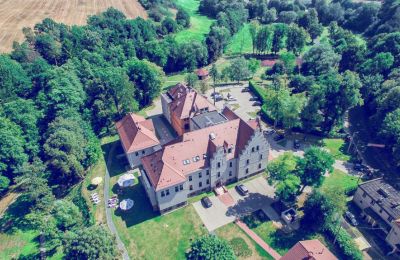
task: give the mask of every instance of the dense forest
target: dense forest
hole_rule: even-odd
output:
[[[193,70],[216,61],[223,53],[232,36],[241,29],[244,23],[249,22],[253,46],[253,57],[265,55],[277,55],[283,50],[287,50],[265,76],[273,80],[273,87],[265,96],[263,111],[268,118],[285,128],[330,135],[340,134],[347,111],[353,107],[364,104],[374,124],[376,133],[391,150],[395,161],[400,165],[400,2],[395,0],[384,1],[382,5],[374,3],[354,3],[349,0],[324,0],[302,1],[270,0],[234,1],[200,0],[200,12],[215,19],[204,41],[177,43],[174,38],[175,33],[190,26],[190,17],[185,10],[178,8],[175,18],[165,14],[160,6],[173,7],[173,2],[160,0],[141,0],[152,19],[146,20],[139,18],[130,21],[120,12],[112,8],[101,14],[89,17],[86,26],[69,26],[46,19],[34,27],[24,29],[26,41],[14,44],[12,53],[0,55],[0,193],[5,193],[10,186],[16,186],[23,191],[29,207],[28,219],[45,231],[46,241],[52,245],[69,244],[72,236],[80,236],[85,232],[96,235],[103,231],[93,232],[87,221],[74,221],[83,217],[74,203],[63,199],[72,186],[84,178],[85,174],[102,156],[99,139],[113,131],[113,123],[129,111],[136,111],[151,104],[160,93],[165,73]],[[325,29],[328,33],[328,41],[317,41]],[[302,52],[301,67],[297,63],[297,58]]]

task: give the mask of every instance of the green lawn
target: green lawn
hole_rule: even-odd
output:
[[[234,223],[230,223],[230,224],[224,226],[220,228],[215,231],[218,237],[220,237],[226,240],[230,243],[233,239],[238,238],[242,238],[247,246],[251,251],[251,255],[250,255],[246,257],[237,257],[240,259],[273,259],[273,257],[271,256],[263,249],[256,243]]]
[[[349,175],[345,173],[335,169],[333,173],[330,174],[330,176],[326,177],[322,185],[322,188],[327,187],[325,188],[343,187],[345,191],[349,191],[354,190],[357,186],[358,177]]]
[[[30,230],[28,231],[23,231],[19,230],[11,234],[0,233],[0,259],[16,259],[23,256],[34,255],[38,254],[39,250],[38,249],[38,242],[36,239],[39,234],[35,231]]]
[[[194,41],[192,40],[202,41],[207,33],[209,32],[211,24],[212,24],[213,20],[205,16],[199,14],[198,11],[200,0],[176,0],[177,6],[181,7],[188,12],[191,17],[190,21],[191,23],[190,28],[181,31],[177,33],[175,38],[178,43],[187,42]]]
[[[163,91],[174,85],[176,85],[178,83],[185,82],[185,78],[187,74],[188,73],[178,73],[180,74],[167,75],[163,85],[162,88]]]
[[[347,152],[347,146],[344,140],[342,139],[323,139],[323,146],[328,149],[333,156],[336,160],[349,161],[351,157]]]
[[[135,204],[133,208],[127,212],[119,210],[114,210],[113,219],[122,241],[123,241],[130,255],[134,259],[159,259],[161,255],[165,259],[184,259],[186,250],[189,248],[191,241],[202,235],[206,234],[207,232],[192,205],[189,205],[183,208],[162,216],[152,210],[151,204],[141,183],[138,180],[133,187],[126,188],[123,193],[118,196],[120,200],[127,198],[133,199]],[[109,151],[112,151],[111,146],[115,144],[116,148],[112,156],[111,165],[108,165],[111,177],[110,184],[110,194],[116,194],[116,183],[120,175],[125,172],[126,160],[124,157],[118,157],[114,156],[122,153],[122,149],[119,143],[109,143],[103,147],[107,159]]]
[[[252,44],[251,37],[249,29],[249,25],[247,22],[232,38],[225,50],[225,54],[230,55],[246,53],[251,53],[252,51]]]

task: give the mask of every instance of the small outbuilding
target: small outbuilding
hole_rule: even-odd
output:
[[[196,72],[197,76],[198,76],[199,80],[203,80],[207,78],[209,76],[209,72],[206,69],[202,68],[200,70],[199,68]]]
[[[125,174],[121,176],[120,176],[117,182],[120,188],[121,186],[121,188],[133,186],[135,182],[135,176],[132,174]]]

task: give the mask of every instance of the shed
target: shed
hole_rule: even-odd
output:
[[[209,74],[209,73],[206,69],[202,68],[200,70],[199,68],[196,72],[197,76],[198,76],[199,80],[203,80],[207,78]]]

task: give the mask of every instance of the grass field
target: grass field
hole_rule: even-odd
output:
[[[326,177],[322,185],[322,189],[325,188],[329,188],[342,187],[346,191],[354,190],[357,186],[358,177],[349,175],[345,173],[335,169],[333,173],[331,173],[329,177]]]
[[[22,27],[32,27],[37,23],[48,17],[60,22],[70,25],[76,24],[80,25],[86,23],[87,17],[103,11],[112,6],[122,11],[129,18],[134,18],[140,16],[146,18],[147,14],[144,9],[137,0],[51,0],[0,0],[0,52],[10,51],[12,46],[12,41],[22,41],[24,37],[22,31]]]
[[[22,256],[34,255],[38,253],[38,242],[36,238],[39,234],[35,231],[22,231],[18,230],[18,231],[12,234],[8,234],[0,233],[0,259],[17,259]]]
[[[234,35],[225,50],[225,54],[230,55],[249,53],[253,52],[252,51],[252,44],[251,37],[249,29],[249,25],[247,22],[241,29],[241,30]]]
[[[229,224],[224,226],[216,230],[216,232],[217,236],[222,238],[228,241],[228,243],[231,243],[232,239],[237,238],[242,238],[247,246],[251,251],[251,255],[245,257],[243,256],[239,256],[238,259],[273,259],[273,257],[271,256],[263,249],[242,231],[236,224],[232,223]]]
[[[323,145],[325,148],[329,150],[329,151],[336,160],[349,161],[351,157],[347,152],[347,146],[344,140],[342,139],[323,139]]]
[[[198,9],[200,1],[198,0],[177,0],[176,2],[177,6],[181,7],[188,12],[191,17],[191,25],[188,29],[181,31],[177,33],[175,39],[180,43],[194,41],[192,40],[202,41],[207,33],[209,32],[211,24],[212,24],[213,20],[209,18],[198,13]]]

